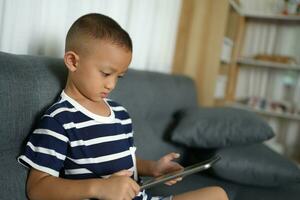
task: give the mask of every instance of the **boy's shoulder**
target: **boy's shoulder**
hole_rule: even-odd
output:
[[[50,105],[44,113],[44,116],[47,116],[52,118],[57,119],[57,115],[61,113],[65,113],[65,114],[69,113],[73,113],[75,111],[75,107],[70,103],[64,99],[60,97],[51,105]]]
[[[56,111],[56,110],[63,109],[69,109],[74,108],[74,106],[64,99],[60,97],[53,103],[53,104],[49,106],[47,110],[46,109],[45,114],[50,114]]]
[[[77,120],[87,120],[84,114],[81,113],[76,111],[82,111],[78,106],[74,105],[66,99],[60,96],[57,100],[56,102],[55,102],[50,106],[48,108],[43,114],[45,114],[42,116],[49,118],[49,117],[61,123],[66,123],[71,122],[68,120],[74,120],[74,116]],[[108,98],[104,100],[107,102],[107,103],[115,113],[116,114],[117,113],[121,114],[125,112],[126,114],[128,112],[126,108],[124,106],[117,102],[111,99]]]

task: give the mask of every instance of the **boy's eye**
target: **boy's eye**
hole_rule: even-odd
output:
[[[102,75],[105,77],[109,76],[111,74],[107,73],[101,71]]]
[[[121,75],[117,77],[120,79],[124,77],[124,76],[125,75]]]

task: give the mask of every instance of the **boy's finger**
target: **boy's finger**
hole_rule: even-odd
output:
[[[182,177],[179,177],[179,178],[171,180],[165,183],[168,185],[172,185],[182,180]]]
[[[164,156],[164,159],[167,161],[171,161],[172,160],[180,157],[180,154],[178,153],[173,153],[175,152],[168,154]]]
[[[139,194],[140,190],[140,186],[134,181],[133,182],[133,188],[137,196]]]
[[[177,181],[173,180],[171,180],[165,183],[165,184],[170,186],[171,185],[175,184]]]
[[[181,177],[177,179],[175,180],[177,181],[182,181],[183,178]]]

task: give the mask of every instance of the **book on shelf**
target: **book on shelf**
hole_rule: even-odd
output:
[[[249,0],[240,1],[239,3],[234,0],[229,0],[230,5],[231,5],[238,14],[247,18],[259,19],[268,20],[273,20],[294,21],[300,21],[300,17],[299,14],[300,14],[297,8],[298,4],[297,2],[294,2],[295,6],[288,5],[287,2],[281,1],[263,1],[259,0],[255,1],[247,1]]]
[[[282,102],[277,102],[267,101],[266,99],[255,97],[251,97],[253,98],[248,98],[229,103],[227,104],[228,106],[247,110],[255,112],[260,114],[269,116],[273,117],[277,117],[285,119],[296,120],[300,120],[300,110],[296,110],[295,108],[289,108],[288,105],[287,105]]]

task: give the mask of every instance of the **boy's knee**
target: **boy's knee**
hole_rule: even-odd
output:
[[[211,189],[214,190],[214,193],[217,194],[219,200],[228,200],[228,197],[226,192],[222,187],[216,186],[211,187]]]

